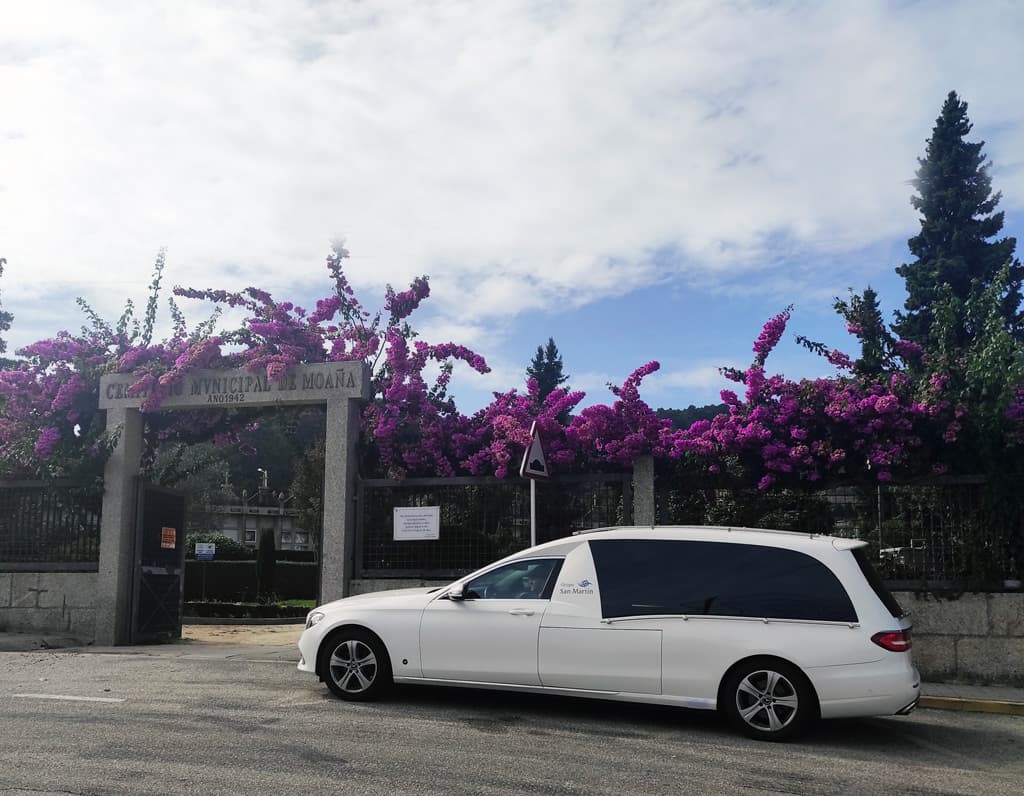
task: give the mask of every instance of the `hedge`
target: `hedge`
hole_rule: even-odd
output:
[[[297,606],[284,606],[272,604],[244,603],[234,603],[211,601],[189,601],[184,604],[184,615],[188,617],[259,618],[303,618],[308,614],[309,608]]]
[[[184,593],[186,601],[201,601],[204,596],[204,573],[205,577],[205,601],[250,602],[257,599],[257,573],[255,561],[191,561],[186,561]],[[318,564],[306,562],[278,561],[275,568],[275,594],[278,599],[318,599]]]

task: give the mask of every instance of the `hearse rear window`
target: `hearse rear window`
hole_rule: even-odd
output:
[[[673,540],[616,539],[590,541],[600,592],[603,617],[669,614],[706,615],[850,622],[857,621],[856,612],[845,590],[834,573],[818,560],[801,552],[768,546],[713,542]]]
[[[866,548],[856,548],[851,551],[861,571],[870,586],[886,608],[894,618],[901,618],[907,615],[895,598],[888,589],[867,557]]]

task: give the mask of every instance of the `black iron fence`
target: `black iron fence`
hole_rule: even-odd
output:
[[[530,545],[530,485],[520,479],[472,478],[416,479],[366,479],[359,482],[357,501],[356,568],[358,577],[455,577]],[[598,474],[562,477],[537,483],[536,493],[537,543],[561,537],[580,530],[632,522],[631,474]],[[394,509],[405,507],[439,507],[438,539],[395,539]]]
[[[1006,579],[1020,578],[1024,567],[1024,480],[957,477],[910,484],[885,484],[836,487],[814,491],[782,490],[759,491],[658,485],[656,504],[657,521],[662,524],[699,524],[745,526],[824,533],[843,537],[864,539],[870,546],[882,576],[895,587],[970,588],[1000,588]]]
[[[1024,577],[1024,479],[995,479],[958,477],[911,484],[855,485],[818,490],[742,490],[667,484],[660,478],[656,492],[656,521],[660,524],[701,524],[775,528],[861,538],[868,542],[882,574],[894,586],[944,588],[1000,588],[1005,581]],[[527,481],[490,478],[451,478],[447,479],[363,480],[358,485],[356,572],[361,577],[454,577],[530,545],[530,489]],[[0,569],[95,569],[98,562],[102,489],[91,483],[0,481]],[[632,522],[632,495],[630,474],[599,474],[561,477],[537,485],[537,542],[543,542],[582,530]],[[393,508],[438,506],[439,532],[437,540],[395,540]]]
[[[13,569],[37,568],[54,569],[95,569],[99,558],[100,520],[102,501],[102,488],[89,484],[62,482],[13,481],[0,483],[0,568]]]

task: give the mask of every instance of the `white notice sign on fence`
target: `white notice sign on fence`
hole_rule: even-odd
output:
[[[394,540],[439,540],[440,516],[440,507],[401,507],[393,509]]]

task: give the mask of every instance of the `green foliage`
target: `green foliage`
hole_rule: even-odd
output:
[[[119,342],[121,354],[133,346],[144,347],[151,345],[163,272],[166,262],[166,248],[160,248],[154,264],[145,313],[141,322],[135,315],[134,301],[130,298],[126,300],[124,309],[116,324],[112,327],[81,296],[75,301],[89,320],[91,327],[82,327],[82,337],[88,337],[93,334],[100,338]]]
[[[991,284],[962,301],[946,289],[941,290],[934,306],[934,338],[936,346],[931,367],[951,375],[947,395],[958,405],[963,407],[962,430],[957,439],[958,458],[962,472],[993,473],[1019,468],[1019,448],[1007,445],[1007,412],[1024,380],[1024,345],[1014,337],[1005,322],[1003,299],[1012,276],[1011,267],[1006,263]],[[963,321],[975,331],[969,340],[957,344],[957,330]]]
[[[891,353],[894,341],[882,317],[877,293],[869,285],[862,294],[855,294],[851,288],[849,301],[844,301],[836,297],[833,307],[847,323],[848,328],[855,332],[861,343],[861,356],[854,363],[854,371],[860,376],[877,376],[893,367]]]
[[[233,416],[239,444],[222,449],[222,455],[227,463],[231,483],[254,494],[260,485],[256,468],[266,469],[268,486],[274,491],[286,490],[288,485],[294,481],[305,453],[325,432],[325,410],[321,407],[266,407],[257,409],[235,410]]]
[[[142,330],[139,340],[139,345],[148,346],[152,343],[153,331],[157,313],[157,307],[162,276],[166,261],[166,248],[160,248],[154,267],[154,272],[146,309],[143,320]]]
[[[161,446],[153,463],[153,468],[149,474],[156,484],[186,492],[189,496],[191,507],[222,502],[227,472],[227,466],[221,451],[211,444],[189,444],[177,442],[169,442]]]
[[[658,408],[655,413],[658,418],[671,420],[674,428],[679,429],[687,429],[695,422],[702,420],[710,420],[716,416],[728,412],[728,406],[724,404],[705,405],[698,407],[692,404],[685,409]]]
[[[276,602],[278,606],[284,607],[303,608],[309,610],[313,608],[318,604],[316,600],[310,599],[287,599]]]
[[[553,339],[550,336],[546,346],[539,346],[530,364],[526,370],[526,377],[535,379],[538,384],[538,399],[541,403],[552,392],[566,382],[570,377],[563,373],[563,360]]]
[[[917,193],[910,201],[921,214],[921,232],[907,241],[916,260],[898,267],[896,272],[906,279],[907,296],[904,313],[897,313],[896,330],[902,338],[918,343],[930,354],[937,346],[935,329],[936,303],[941,300],[953,314],[952,323],[945,323],[942,332],[955,347],[967,343],[978,330],[964,311],[968,300],[991,285],[1002,267],[1011,264],[1000,303],[1000,320],[1017,339],[1022,337],[1021,286],[1024,269],[1014,258],[1015,238],[992,239],[1003,229],[1004,213],[995,211],[1002,194],[992,193],[989,165],[982,152],[983,142],[972,143],[964,140],[973,127],[967,116],[967,103],[960,101],[955,92],[949,92],[913,181]]]
[[[297,524],[319,539],[322,525],[323,513],[323,488],[325,461],[325,444],[322,436],[310,445],[302,455],[296,466],[296,473],[289,490],[292,497],[292,507],[298,511]]]

